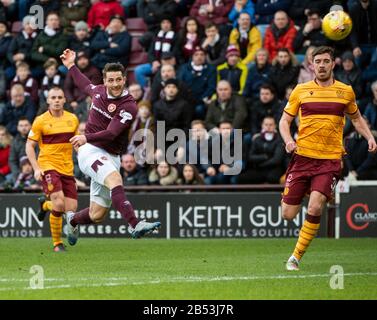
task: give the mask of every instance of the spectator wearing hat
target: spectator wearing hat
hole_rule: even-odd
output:
[[[217,1],[207,0],[195,0],[195,1],[191,8],[190,12],[190,16],[197,17],[198,21],[204,26],[208,23],[211,22],[220,26],[226,25],[228,21],[228,15],[232,7],[234,2],[231,0],[221,0]]]
[[[148,53],[148,59],[149,63],[144,64],[140,65],[135,68],[135,77],[137,82],[145,89],[148,85],[148,78],[157,73],[161,65],[161,59],[164,54],[173,52],[176,38],[176,35],[173,29],[173,25],[171,19],[165,18],[160,22],[160,29],[155,36],[149,48]]]
[[[232,87],[232,91],[239,94],[243,93],[248,73],[248,69],[246,65],[241,61],[240,57],[240,53],[237,47],[233,45],[229,45],[227,49],[226,56],[227,61],[223,64],[217,67],[217,84],[221,80],[226,80],[230,83]]]
[[[62,3],[59,14],[61,18],[61,24],[65,34],[71,35],[74,32],[76,24],[80,21],[87,19],[88,7],[88,2],[84,0],[67,0]]]
[[[216,99],[212,101],[208,106],[208,109],[205,120],[207,130],[211,130],[218,127],[219,123],[226,121],[231,122],[233,129],[245,129],[245,122],[248,114],[246,104],[244,97],[233,93],[232,88],[229,82],[225,80],[221,80],[217,85],[216,92]]]
[[[88,112],[90,101],[85,93],[81,90],[76,85],[70,73],[68,73],[66,78],[64,82],[64,91],[67,102],[72,108],[74,112],[80,121],[86,121],[88,114]],[[100,72],[96,67],[91,64],[90,59],[86,51],[82,51],[77,53],[76,64],[80,71],[89,79],[92,84],[97,85],[102,83],[102,76]]]
[[[206,111],[206,106],[211,100],[212,96],[216,90],[216,68],[212,65],[208,64],[206,60],[206,52],[200,47],[196,47],[196,48],[191,61],[181,66],[178,72],[178,79],[185,83],[191,91],[195,104],[195,119],[204,119]]]
[[[162,65],[159,71],[153,79],[151,90],[151,102],[153,103],[160,99],[160,98],[164,98],[164,91],[163,89],[165,85],[165,81],[169,79],[177,77],[175,67],[169,64],[165,64],[167,65]],[[192,94],[188,86],[182,81],[178,80],[179,93],[184,99],[190,103],[196,103],[192,96]]]
[[[10,94],[11,99],[6,105],[3,114],[0,115],[0,124],[6,127],[8,131],[11,135],[16,135],[18,122],[20,118],[25,117],[32,123],[34,119],[36,112],[35,106],[29,97],[25,96],[25,92],[23,86],[19,84],[16,84],[11,87]]]
[[[181,129],[188,133],[193,114],[192,108],[185,99],[182,98],[179,94],[179,88],[177,79],[172,78],[165,81],[164,92],[164,98],[158,100],[152,107],[154,115],[155,122],[160,121],[164,121],[165,125],[165,134],[171,129],[177,128]]]
[[[10,149],[9,161],[9,165],[11,169],[11,172],[13,176],[13,181],[17,180],[17,177],[20,172],[20,161],[21,157],[26,155],[25,148],[26,143],[29,132],[31,128],[31,124],[29,120],[25,117],[21,117],[18,121],[17,128],[17,133],[13,139]]]
[[[131,36],[126,30],[123,16],[117,15],[110,18],[110,22],[106,29],[97,32],[94,37],[91,43],[91,47],[94,51],[94,55],[91,61],[97,68],[102,69],[106,63],[116,62],[120,62],[126,67],[128,63],[131,46]]]
[[[78,21],[75,25],[74,29],[74,33],[69,37],[69,48],[74,51],[77,52],[85,52],[89,57],[89,59],[92,55],[92,50],[90,46],[91,38],[91,37],[87,23],[84,21]]]
[[[124,18],[124,11],[122,7],[118,1],[114,0],[100,0],[92,5],[88,13],[88,17],[87,22],[91,31],[97,27],[101,30],[105,30],[109,24],[112,16],[118,15]]]
[[[34,172],[30,162],[26,155],[20,158],[20,169],[19,167],[20,172],[17,177],[13,187],[14,190],[22,191],[26,188],[31,189],[38,189],[41,187],[37,180],[34,177]]]
[[[205,50],[208,63],[216,67],[221,64],[225,62],[226,49],[228,44],[228,37],[221,37],[219,31],[218,26],[211,22],[205,26],[205,37],[201,43],[201,47]]]
[[[297,31],[292,20],[288,16],[286,12],[282,11],[277,11],[274,16],[274,20],[266,30],[265,34],[264,43],[264,48],[266,48],[269,53],[270,63],[276,56],[279,48],[287,48],[289,51],[294,52],[294,48],[293,44],[297,33]]]
[[[37,27],[35,24],[35,17],[31,16],[25,16],[22,22],[22,28],[21,32],[16,35],[12,40],[8,47],[7,57],[11,65],[7,71],[7,78],[10,79],[15,76],[15,69],[16,65],[22,62],[28,63],[31,68],[31,71],[34,77],[38,77],[40,75],[34,70],[31,58],[31,52],[34,41],[37,35]]]
[[[60,19],[57,14],[52,12],[53,13],[48,14],[46,20],[46,25],[43,31],[40,32],[36,38],[33,44],[31,56],[33,62],[41,67],[49,58],[54,58],[58,61],[60,61],[60,56],[63,51],[67,48],[68,42],[68,37],[64,35],[60,27]]]
[[[178,60],[178,64],[182,64],[188,62],[192,55],[195,49],[195,47],[199,46],[202,40],[203,36],[202,26],[199,24],[198,20],[194,17],[188,17],[185,21],[183,28],[179,31],[175,45],[175,50]]]
[[[341,57],[342,61],[340,69],[336,70],[335,75],[335,79],[351,86],[355,93],[356,99],[362,98],[363,90],[362,74],[359,68],[357,67],[353,53],[350,51],[345,51]]]
[[[240,54],[242,61],[246,66],[255,60],[255,54],[258,49],[262,47],[262,38],[260,32],[257,27],[252,24],[250,16],[248,13],[240,13],[238,20],[238,27],[233,29],[229,37],[229,44],[232,44],[236,46],[240,52]]]

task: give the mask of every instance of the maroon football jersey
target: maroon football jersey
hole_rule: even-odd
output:
[[[132,96],[125,90],[120,97],[116,98],[109,96],[105,85],[93,85],[87,77],[81,73],[75,65],[69,71],[76,85],[88,95],[92,98],[92,101],[86,126],[85,133],[87,142],[105,150],[112,154],[120,154],[126,147],[128,133],[128,129],[136,117],[137,111],[137,106]]]

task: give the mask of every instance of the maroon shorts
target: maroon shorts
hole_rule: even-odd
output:
[[[42,181],[42,185],[44,193],[48,196],[53,193],[63,191],[65,197],[71,198],[77,200],[77,191],[75,179],[74,177],[61,174],[54,170],[49,170],[44,172],[44,175]]]
[[[341,160],[314,159],[294,154],[289,164],[286,174],[285,188],[283,194],[283,202],[290,205],[299,205],[306,194],[313,191],[317,191],[325,195],[328,201],[332,198],[335,188],[340,176],[341,168]]]

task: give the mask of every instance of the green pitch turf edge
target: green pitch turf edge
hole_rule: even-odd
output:
[[[368,238],[360,239],[315,239],[303,259],[298,272],[286,272],[284,263],[293,250],[296,239],[141,239],[137,240],[125,239],[81,238],[75,247],[68,247],[65,253],[56,253],[52,251],[50,239],[46,238],[33,239],[3,238],[0,242],[0,299],[100,299],[175,300],[276,299],[377,299],[377,239]],[[44,278],[43,289],[31,289],[30,284],[35,285],[34,274],[29,272],[34,265],[43,267]],[[335,270],[336,274],[330,272],[331,266],[339,265],[344,272],[343,289],[333,289],[330,285],[341,286],[341,278],[335,278],[340,269]]]

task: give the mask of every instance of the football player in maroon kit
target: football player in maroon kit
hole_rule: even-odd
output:
[[[120,154],[126,144],[128,130],[137,113],[137,107],[133,98],[125,89],[126,78],[124,66],[119,63],[107,63],[103,70],[103,77],[104,85],[93,85],[86,76],[82,74],[75,64],[76,53],[67,48],[60,57],[63,63],[69,70],[76,85],[83,91],[92,98],[92,102],[84,135],[77,135],[71,138],[70,142],[78,151],[78,160],[81,171],[91,177],[90,196],[90,206],[78,212],[67,212],[68,240],[69,244],[73,245],[77,242],[80,224],[92,224],[101,222],[105,217],[112,203],[114,207],[130,225],[132,237],[137,238],[149,233],[160,227],[161,223],[157,222],[152,223],[138,220],[131,204],[127,199],[124,193],[122,178],[119,171],[120,167]]]

